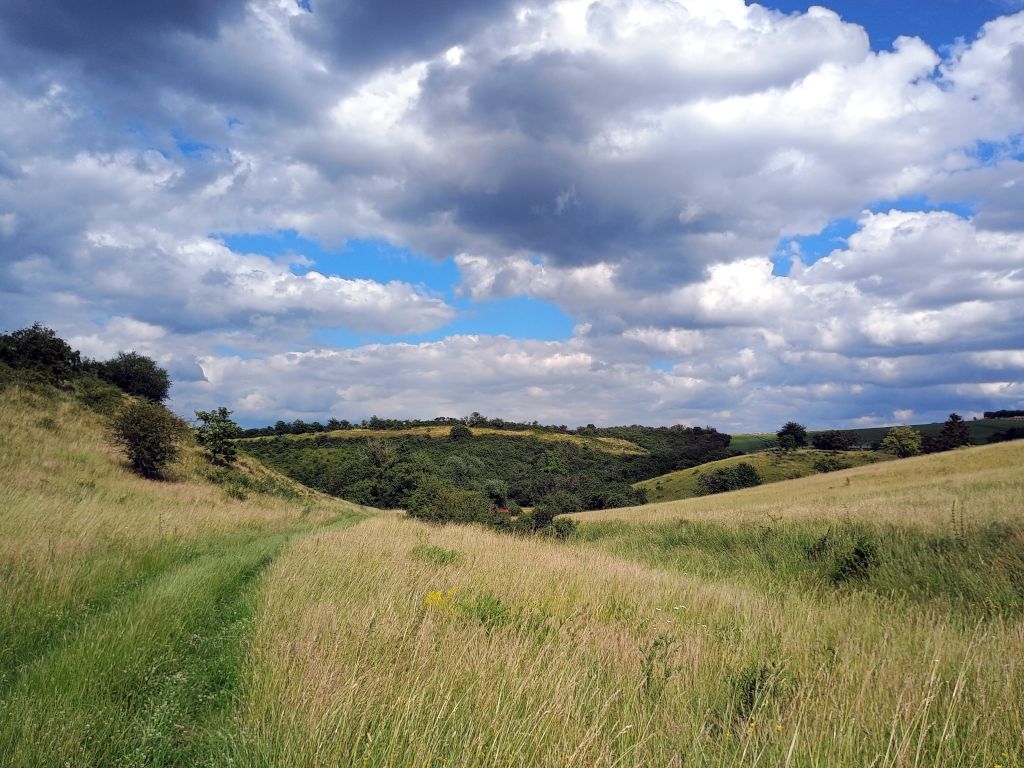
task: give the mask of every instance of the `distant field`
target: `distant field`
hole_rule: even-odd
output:
[[[777,438],[774,432],[767,433],[753,433],[732,435],[729,448],[746,453],[750,453],[765,450],[774,447],[777,443]]]
[[[1024,427],[1024,421],[1011,419],[980,419],[966,422],[969,426],[971,439],[974,444],[985,444],[993,434],[1015,427]],[[772,432],[731,435],[730,448],[748,453],[775,447],[777,442],[776,434]],[[870,446],[880,441],[892,426],[859,429],[839,430],[843,433],[856,435],[859,446]],[[944,425],[940,422],[935,423],[911,425],[924,435],[938,435]],[[813,436],[819,430],[810,432],[808,436]]]
[[[811,449],[801,449],[787,452],[763,451],[707,463],[699,466],[671,473],[635,484],[635,487],[646,489],[649,502],[672,501],[696,496],[699,474],[722,468],[731,467],[743,462],[753,465],[757,469],[766,484],[803,477],[819,473],[814,462],[829,458],[842,462],[849,468],[891,459],[891,455],[869,451],[855,451],[836,453]]]
[[[648,451],[627,440],[618,438],[575,435],[541,430],[502,430],[491,428],[474,427],[469,429],[474,436],[481,435],[493,435],[536,439],[554,442],[564,442],[587,446],[606,453],[620,455],[644,455]],[[359,428],[292,435],[284,435],[285,439],[298,440],[314,439],[322,435],[338,439],[360,439],[415,435],[432,438],[448,438],[452,425],[440,425],[436,427],[413,427],[404,429],[384,430],[375,430]],[[269,440],[275,438],[266,436],[243,438],[243,440]]]

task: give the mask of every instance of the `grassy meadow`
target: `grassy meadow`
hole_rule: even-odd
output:
[[[698,495],[698,481],[701,474],[723,468],[734,467],[741,462],[755,466],[765,484],[804,477],[821,472],[815,465],[823,461],[829,461],[849,468],[891,459],[892,455],[871,451],[850,451],[839,453],[806,448],[783,452],[766,450],[706,463],[699,466],[680,470],[634,484],[634,487],[646,489],[648,501],[652,503],[690,498]]]
[[[306,490],[244,458],[234,471],[213,471],[191,450],[166,482],[133,477],[103,441],[100,420],[67,398],[7,390],[0,399],[0,764],[14,766],[706,766],[1020,766],[1024,755],[1024,443],[1012,443],[867,466],[717,496],[577,515],[579,530],[569,542],[504,535],[477,526],[430,526],[395,512],[368,511]]]

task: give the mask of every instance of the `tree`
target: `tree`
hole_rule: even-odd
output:
[[[195,417],[199,423],[196,428],[197,439],[200,444],[206,448],[210,455],[211,463],[223,466],[231,464],[237,456],[237,452],[233,439],[239,435],[240,429],[236,423],[230,418],[232,412],[223,406],[211,411],[195,411]]]
[[[0,334],[0,362],[15,369],[32,371],[50,383],[59,384],[75,377],[81,366],[80,353],[72,348],[51,329],[36,323],[30,327],[14,331],[10,334]]]
[[[971,443],[971,439],[969,426],[957,413],[951,413],[943,426],[939,436],[939,440],[943,450],[951,450]]]
[[[181,441],[186,431],[185,424],[161,404],[139,399],[133,399],[114,413],[109,426],[109,435],[112,442],[123,449],[134,471],[147,478],[160,477],[166,466],[177,458]]]
[[[882,449],[899,458],[903,458],[920,454],[922,445],[922,435],[916,430],[908,426],[897,426],[890,429],[881,442]]]
[[[161,402],[167,398],[171,382],[167,371],[157,365],[153,359],[133,351],[127,353],[121,352],[114,358],[102,364],[101,374],[103,378],[129,394],[143,397],[155,403]]]
[[[791,421],[785,424],[776,434],[779,441],[779,445],[785,449],[789,446],[796,447],[803,447],[807,445],[807,431],[804,425]],[[787,435],[792,437],[792,444],[786,437]]]

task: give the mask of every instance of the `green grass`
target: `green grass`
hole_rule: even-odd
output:
[[[820,472],[814,465],[824,459],[841,463],[850,468],[892,459],[888,454],[868,451],[855,451],[836,453],[811,449],[801,449],[787,452],[763,451],[711,462],[695,467],[678,471],[637,483],[635,487],[646,489],[650,503],[690,498],[697,495],[699,474],[745,462],[751,464],[758,470],[765,484],[805,477]]]
[[[999,615],[1016,617],[1024,613],[1024,526],[1003,523],[975,524],[951,511],[951,519],[946,530],[922,531],[891,523],[878,525],[840,519],[798,520],[766,520],[760,525],[743,525],[686,519],[652,524],[613,522],[583,524],[574,538],[577,543],[597,546],[611,554],[708,579],[735,579],[751,585],[772,585],[770,590],[782,594],[794,588],[826,599],[833,591],[866,590],[898,602],[912,601],[945,612],[958,612],[970,617]]]

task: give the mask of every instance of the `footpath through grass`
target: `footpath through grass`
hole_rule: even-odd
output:
[[[229,471],[213,471],[191,450],[167,482],[145,481],[127,472],[103,441],[101,420],[56,391],[29,392],[11,387],[0,396],[0,766],[176,766],[219,765],[216,755],[245,670],[246,638],[252,634],[252,613],[264,569],[293,540],[325,526],[349,524],[363,516],[353,505],[320,496],[245,460]]]

